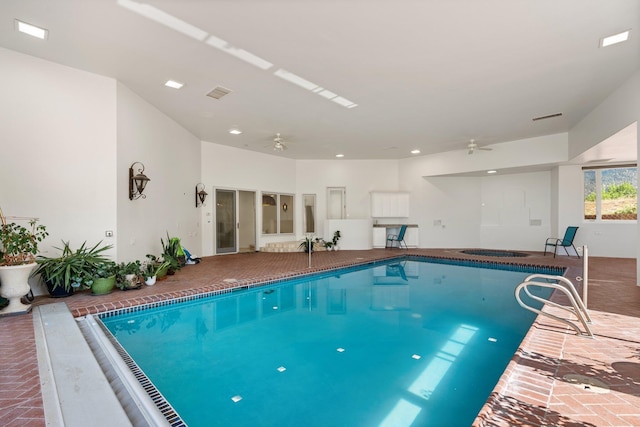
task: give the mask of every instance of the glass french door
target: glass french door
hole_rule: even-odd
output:
[[[237,252],[236,223],[236,190],[226,190],[216,189],[216,253],[233,253]]]

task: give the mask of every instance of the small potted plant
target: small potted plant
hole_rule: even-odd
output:
[[[144,280],[145,285],[152,286],[156,284],[156,280],[158,280],[158,274],[163,271],[166,278],[166,273],[169,267],[169,263],[165,261],[158,262],[156,257],[152,255],[147,255],[148,261],[143,264],[142,269]],[[154,259],[150,258],[153,257]]]
[[[147,254],[146,257],[148,258],[147,265],[150,265],[149,269],[153,269],[155,273],[156,280],[159,281],[166,279],[168,270],[170,268],[171,264],[163,259],[152,254]]]
[[[299,245],[299,249],[302,249],[305,253],[309,253],[309,250],[313,251],[315,244],[313,240],[308,237],[306,237]]]
[[[337,229],[334,233],[332,240],[332,245],[334,248],[334,250],[338,250],[338,242],[341,237],[340,231],[338,230]]]
[[[127,262],[122,262],[117,265],[116,272],[116,286],[122,290],[127,290],[140,289],[141,286],[140,281],[140,276],[142,276],[142,266],[139,260]]]
[[[7,223],[6,218],[0,209],[0,283],[0,295],[9,301],[8,305],[0,311],[0,314],[25,313],[29,311],[32,306],[21,303],[21,297],[29,293],[30,287],[28,281],[31,273],[36,266],[35,257],[38,252],[38,245],[48,234],[44,225],[36,225],[36,219],[28,219],[29,228],[13,223]]]
[[[111,245],[101,246],[101,241],[92,247],[88,247],[85,241],[76,251],[72,249],[69,242],[63,241],[62,248],[54,247],[60,251],[60,256],[54,257],[37,256],[36,261],[38,265],[33,275],[39,275],[44,282],[51,296],[55,298],[70,296],[79,288],[92,288],[95,272],[102,266],[111,260],[103,253],[113,247]]]
[[[93,282],[91,286],[91,290],[94,295],[104,295],[112,292],[116,282],[116,263],[112,261],[107,261],[103,263],[96,264],[93,273]]]

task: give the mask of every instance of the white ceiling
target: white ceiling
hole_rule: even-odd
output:
[[[202,140],[298,159],[329,159],[342,152],[346,159],[396,159],[410,157],[412,148],[425,154],[464,148],[471,137],[482,145],[566,132],[640,67],[640,3],[636,0],[259,0],[149,0],[144,3],[131,0],[1,0],[0,5],[0,46],[119,80]],[[359,105],[349,109],[280,78],[273,73],[282,68]],[[227,47],[244,49],[274,65],[263,70],[207,43],[212,35],[227,42]],[[14,18],[49,29],[49,40],[43,41],[14,31]],[[599,48],[599,38],[631,28],[630,41],[606,48]],[[204,95],[220,84],[234,92],[217,101]],[[278,131],[290,149],[274,153],[272,141]],[[168,78],[186,83],[179,91],[162,86]],[[202,32],[196,39],[173,28],[178,25]],[[531,118],[562,112],[562,117],[536,121]],[[244,132],[236,137],[227,132],[235,126]]]

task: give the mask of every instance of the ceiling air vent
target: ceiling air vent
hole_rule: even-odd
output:
[[[537,117],[532,119],[534,121],[543,120],[561,116],[564,114],[562,113],[554,113],[556,114],[552,114],[544,116]]]
[[[215,99],[219,99],[226,95],[227,95],[233,91],[229,89],[221,86],[217,86],[207,94],[207,96]]]

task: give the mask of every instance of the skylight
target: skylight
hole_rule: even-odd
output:
[[[15,26],[18,31],[32,36],[41,39],[47,39],[48,35],[48,30],[43,28],[38,27],[16,19],[15,22]]]
[[[600,43],[600,47],[605,47],[609,46],[626,41],[628,40],[630,32],[630,30],[626,30],[626,31],[609,36],[603,38]]]
[[[116,0],[119,5],[135,13],[197,40],[259,68],[263,70],[268,70],[273,67],[272,63],[244,49],[233,46],[228,42],[170,14],[153,6],[134,0]],[[294,84],[346,108],[356,108],[357,104],[339,95],[284,69],[278,69],[274,75]]]

